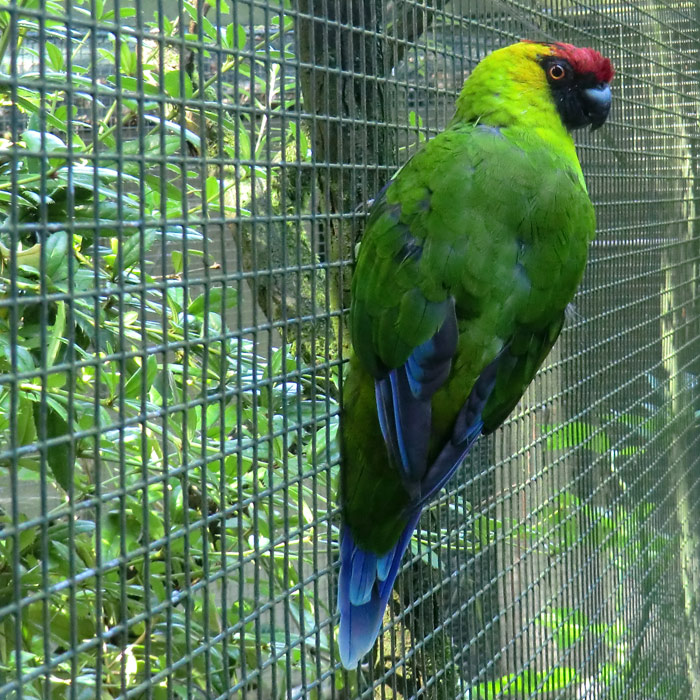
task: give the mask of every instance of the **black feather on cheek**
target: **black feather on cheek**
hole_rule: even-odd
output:
[[[590,120],[581,103],[579,91],[572,86],[568,86],[561,89],[553,90],[555,102],[563,123],[570,130],[581,128],[590,124]]]
[[[606,84],[601,84],[593,74],[577,75],[569,63],[564,59],[549,56],[542,59],[541,64],[545,72],[555,104],[565,127],[569,130],[573,130],[591,125],[595,128],[599,127],[606,119],[609,109],[609,90]],[[602,99],[591,99],[596,96]],[[606,94],[608,99],[604,99]]]

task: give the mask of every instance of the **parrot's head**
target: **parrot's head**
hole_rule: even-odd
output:
[[[611,105],[610,83],[615,72],[610,61],[592,48],[580,48],[564,43],[539,43],[523,41],[493,52],[482,60],[468,78],[457,104],[457,118],[461,120],[478,120],[493,126],[504,127],[516,125],[555,128],[557,122],[569,131],[590,125],[593,129],[597,129],[606,121]]]
[[[578,48],[569,44],[559,44],[541,45],[536,59],[545,73],[550,90],[564,125],[571,130],[589,125],[596,130],[606,121],[611,105],[611,96],[610,83],[614,74],[613,68],[610,60],[591,48]]]

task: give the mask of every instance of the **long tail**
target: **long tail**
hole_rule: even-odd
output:
[[[385,609],[404,554],[420,516],[420,510],[411,517],[394,547],[382,557],[364,550],[355,544],[348,527],[344,525],[341,533],[339,585],[338,590],[338,605],[340,613],[339,642],[341,662],[346,669],[354,669],[360,660],[372,647],[378,635]]]

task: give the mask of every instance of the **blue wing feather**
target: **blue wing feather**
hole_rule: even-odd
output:
[[[451,438],[428,469],[421,484],[421,507],[431,499],[451,477],[481,433],[483,427],[482,412],[495,386],[499,365],[508,350],[507,345],[492,362],[484,369],[475,383],[465,403],[456,418]]]
[[[405,365],[407,377],[414,396],[421,399],[429,399],[443,385],[449,374],[451,367],[451,362],[456,350],[458,339],[458,331],[454,304],[454,300],[450,299],[444,322],[434,336],[413,350]]]
[[[391,371],[389,375],[397,441],[403,480],[408,492],[413,494],[425,470],[430,436],[432,409],[429,398],[417,398],[411,390],[405,366]]]
[[[391,370],[386,377],[375,380],[375,391],[379,421],[389,453],[399,470],[408,493],[417,497],[420,483],[426,472],[431,429],[431,399],[449,375],[452,359],[456,351],[458,332],[454,301],[450,298],[446,303],[444,321],[432,338],[415,348],[404,365]]]
[[[383,438],[389,454],[392,463],[397,465],[401,463],[398,451],[398,441],[394,416],[393,402],[389,377],[386,377],[381,379],[375,380],[375,396],[379,423]]]

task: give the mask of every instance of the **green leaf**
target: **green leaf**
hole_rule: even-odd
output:
[[[179,151],[181,145],[181,141],[179,136],[172,134],[166,134],[162,136],[158,134],[152,134],[142,139],[127,141],[122,144],[122,153],[126,155],[144,155],[148,157],[159,158],[163,155],[171,155]],[[139,164],[126,161],[124,166],[139,166]]]
[[[208,311],[218,313],[221,309],[221,304],[223,288],[219,286],[209,289],[208,295],[206,291],[190,303],[187,311],[194,316],[202,317],[206,307],[208,307]],[[235,307],[237,303],[237,289],[230,287],[225,287],[225,307],[230,308]]]
[[[56,282],[67,278],[68,274],[68,234],[65,232],[56,232],[47,239],[46,244],[45,274],[51,281]]]
[[[144,120],[149,121],[162,127],[166,130],[178,134],[178,135],[184,132],[185,139],[195,147],[199,149],[201,145],[201,140],[199,136],[193,132],[172,121],[161,119],[154,115],[144,114],[143,116]]]
[[[46,385],[49,390],[53,390],[62,388],[66,384],[68,377],[67,372],[53,372],[47,375],[46,381]]]
[[[68,168],[61,168],[54,175],[55,181],[63,185],[75,187],[75,193],[76,199],[80,194],[81,200],[90,197],[89,193],[99,194],[110,199],[118,199],[119,195],[116,190],[103,185],[99,177],[110,177],[114,173],[103,168],[95,169],[91,167],[74,165],[70,168],[71,178]],[[122,193],[122,206],[126,203],[136,207],[139,203],[133,196]],[[138,181],[125,173],[118,173],[123,180]],[[99,178],[95,179],[95,173]]]
[[[547,449],[565,450],[577,447],[584,447],[600,454],[606,454],[610,447],[610,440],[605,432],[589,423],[578,421],[573,421],[562,426],[545,424],[542,429],[546,432],[554,431],[547,439]]]
[[[16,363],[17,371],[21,373],[27,373],[32,372],[35,368],[35,364],[31,353],[24,347],[20,345],[15,345],[14,348],[16,359]],[[0,355],[4,355],[8,368],[11,368],[12,351],[10,343],[8,339],[0,335]]]
[[[163,84],[166,94],[174,98],[182,98],[181,91],[182,84],[184,83],[185,99],[189,98],[193,95],[194,90],[190,76],[185,72],[178,70],[166,72],[163,80]]]
[[[141,241],[143,241],[143,250],[145,254],[148,251],[157,235],[157,231],[153,229],[147,229],[142,232],[135,233],[128,237],[124,243],[122,249],[122,259],[121,263],[124,270],[128,269],[139,263],[141,255]]]
[[[219,39],[218,33],[215,27],[210,20],[207,19],[206,16],[202,15],[199,22],[202,30],[206,36],[216,43]]]
[[[145,96],[152,95],[154,96],[162,94],[157,86],[146,81],[140,81],[136,78],[131,76],[124,75],[120,77],[121,81],[122,92],[131,92],[141,94]],[[115,80],[114,75],[110,79]]]
[[[206,197],[207,202],[212,203],[218,201],[220,190],[220,183],[219,179],[213,176],[207,177],[205,185]]]
[[[225,32],[223,32],[220,40],[221,42],[221,46],[223,49],[232,50],[234,47],[233,40],[234,42],[234,25],[229,23],[226,28]]]
[[[50,540],[62,542],[66,544],[70,544],[73,538],[82,535],[92,535],[96,529],[96,525],[93,521],[76,519],[72,521],[71,525],[65,522],[60,521],[53,524],[49,527],[47,533]]]
[[[46,451],[48,465],[56,481],[61,488],[68,492],[73,479],[73,465],[70,461],[70,446],[68,442],[50,446]],[[46,439],[65,437],[69,432],[68,422],[52,408],[47,406],[46,417]],[[39,421],[40,403],[34,403],[35,420]]]
[[[19,404],[17,416],[17,445],[27,445],[35,441],[37,435],[34,421],[33,404],[31,400],[20,394],[19,399]]]
[[[137,68],[137,57],[135,53],[130,50],[128,42],[122,40],[120,48],[120,53],[119,70],[124,75],[131,76],[135,75]]]
[[[183,256],[182,252],[177,250],[173,250],[171,254],[172,263],[173,267],[173,271],[177,274],[182,273],[183,265]]]
[[[124,397],[128,399],[135,399],[141,396],[143,369],[143,364],[130,376],[123,389]],[[146,361],[145,384],[146,391],[148,391],[155,379],[158,369],[157,359],[155,355],[150,355]]]
[[[55,362],[59,348],[64,337],[66,317],[66,309],[64,301],[58,301],[56,316],[51,333],[47,351],[46,368],[53,366]]]
[[[17,94],[14,99],[16,105],[26,112],[28,114],[35,115],[39,110],[39,106],[38,102],[33,102],[25,96]],[[51,126],[61,131],[65,131],[66,125],[47,111],[43,111],[43,116],[46,121],[47,126]]]
[[[63,71],[65,66],[65,60],[62,51],[55,45],[47,41],[44,45],[52,68],[58,72]]]
[[[238,119],[238,126],[235,131],[236,144],[238,147],[238,152],[237,157],[243,160],[250,160],[252,156],[252,147],[251,140],[247,125],[242,119]]]
[[[67,146],[59,137],[49,132],[44,132],[29,130],[23,132],[21,137],[29,150],[38,154],[51,153],[57,151],[67,151]]]
[[[542,672],[538,674],[544,682],[540,692],[554,692],[559,691],[569,686],[577,680],[577,676],[576,669],[571,667],[555,667],[547,672]]]

